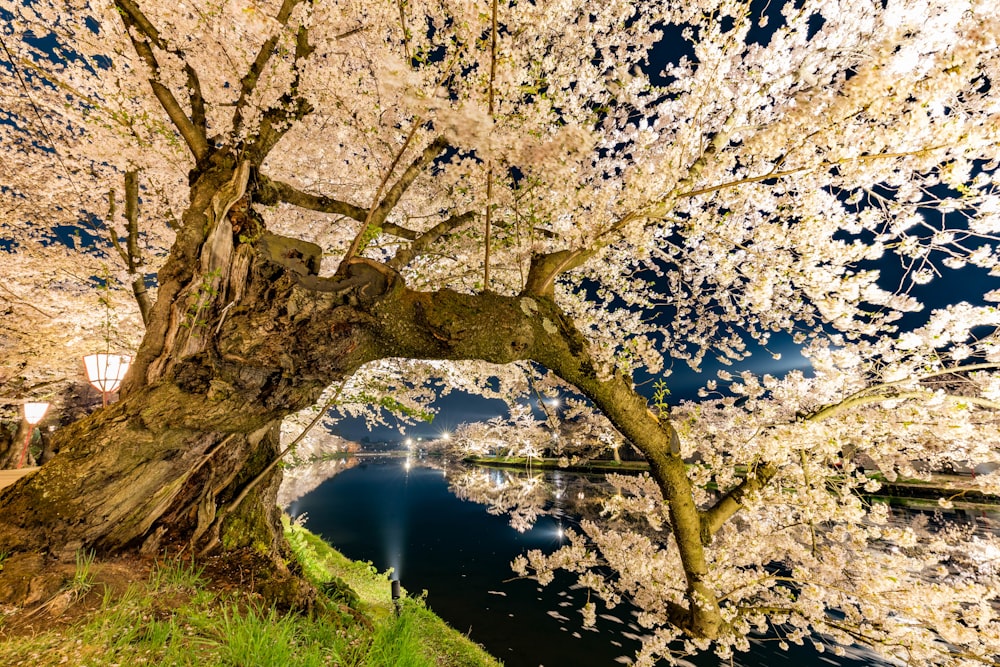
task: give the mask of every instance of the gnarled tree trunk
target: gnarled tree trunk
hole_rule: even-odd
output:
[[[648,412],[645,401],[624,377],[598,378],[584,338],[554,302],[550,282],[519,296],[412,291],[392,267],[359,257],[345,263],[334,277],[319,277],[320,248],[311,244],[266,233],[248,205],[251,166],[221,152],[212,156],[192,187],[191,204],[168,260],[161,272],[158,299],[149,314],[147,331],[119,401],[53,435],[59,456],[0,494],[0,550],[43,551],[65,559],[81,548],[110,552],[133,548],[153,553],[167,542],[191,547],[198,554],[251,547],[277,559],[281,539],[275,499],[281,468],[268,468],[279,453],[278,435],[281,418],[314,404],[325,387],[352,374],[366,362],[383,358],[478,359],[500,364],[529,359],[543,364],[587,394],[646,455],[667,500],[693,603],[670,611],[676,623],[701,636],[716,636],[722,623],[714,596],[704,583],[703,520],[693,502],[673,429]]]

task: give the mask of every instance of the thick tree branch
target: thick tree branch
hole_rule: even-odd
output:
[[[127,227],[126,246],[122,247],[113,224],[115,210],[114,201],[114,191],[111,192],[109,218],[109,236],[114,248],[125,264],[130,275],[132,289],[144,324],[148,324],[152,307],[152,303],[145,284],[145,278],[141,271],[141,267],[144,262],[138,243],[138,173],[134,169],[125,173],[125,214]]]
[[[531,264],[524,288],[522,293],[539,296],[553,297],[555,280],[561,273],[572,270],[581,266],[594,256],[597,251],[593,249],[583,249],[571,250],[567,249],[546,254],[536,255],[532,258]]]
[[[209,148],[204,129],[189,118],[171,91],[156,78],[159,66],[151,45],[166,50],[155,28],[135,5],[129,0],[115,0],[130,39],[136,52],[153,72],[149,82],[154,94],[191,151],[197,162],[201,162],[208,156]],[[204,115],[203,103],[200,99],[200,87],[195,76],[191,94],[195,117]],[[190,84],[193,70],[188,67]],[[138,34],[144,35],[146,39],[139,39]]]
[[[754,467],[740,484],[731,489],[710,508],[702,513],[702,540],[706,545],[711,541],[711,537],[734,515],[743,507],[742,502],[745,497],[766,487],[779,471],[777,466],[766,463]]]
[[[398,251],[392,259],[387,262],[389,266],[398,271],[409,264],[412,259],[423,252],[443,236],[475,219],[475,213],[467,212],[462,214],[453,216],[439,223],[427,231],[414,238],[412,243]],[[388,229],[389,225],[383,225],[383,232],[393,233]],[[396,227],[397,230],[413,233],[409,230]]]
[[[309,210],[345,216],[361,222],[365,221],[369,213],[368,209],[363,208],[332,198],[303,192],[286,183],[273,180],[262,174],[258,173],[258,187],[255,192],[255,199],[266,205],[273,205],[280,201]]]
[[[550,298],[505,297],[487,292],[475,296],[444,290],[432,293],[410,292],[397,277],[385,290],[387,297],[373,312],[379,325],[372,337],[380,345],[379,354],[388,357],[451,359],[481,359],[495,364],[530,359],[542,364],[590,398],[624,436],[634,443],[646,456],[669,511],[671,529],[679,549],[687,583],[688,609],[675,608],[670,616],[678,626],[698,637],[716,637],[724,624],[714,592],[708,580],[708,566],[702,539],[701,522],[684,462],[673,446],[677,434],[669,422],[661,421],[648,410],[646,401],[623,376],[600,378],[587,348],[587,341]]]
[[[233,118],[233,124],[234,132],[238,133],[242,128],[247,105],[250,97],[255,89],[260,77],[275,51],[280,35],[272,35],[262,44],[250,68],[241,80],[240,95],[236,103]],[[293,10],[302,0],[284,0],[275,20],[282,26],[286,26]]]
[[[420,232],[394,224],[394,223],[387,222],[382,225],[382,232],[386,234],[413,241],[421,236]]]
[[[417,132],[421,124],[418,118],[414,125],[384,176],[374,199],[379,203],[369,211],[363,224],[344,256],[337,270],[338,275],[343,273],[352,260],[361,252],[371,230],[382,225],[399,200],[413,182],[438,156],[449,145],[443,136],[438,137],[424,148],[420,155],[415,158],[393,186],[381,197],[384,189]]]
[[[278,36],[272,34],[261,46],[255,59],[247,73],[242,77],[240,95],[236,103],[232,121],[234,132],[239,133],[243,126],[244,117],[249,97],[255,88],[261,74],[272,54],[278,41]]]

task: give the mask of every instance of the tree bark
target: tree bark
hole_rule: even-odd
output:
[[[60,453],[38,471],[0,493],[0,551],[40,551],[68,559],[79,549],[157,551],[169,544],[190,546],[197,554],[251,548],[278,561],[281,539],[275,499],[281,473],[277,466],[247,493],[243,493],[279,454],[278,427],[283,417],[314,404],[323,390],[372,360],[397,357],[451,360],[477,359],[499,364],[529,359],[545,365],[587,395],[647,457],[666,500],[688,582],[688,608],[672,607],[672,617],[694,635],[716,637],[721,624],[717,602],[707,583],[700,520],[670,424],[656,419],[625,377],[599,377],[582,335],[556,305],[547,284],[538,293],[513,296],[413,291],[393,267],[356,257],[332,278],[319,277],[321,249],[312,244],[267,233],[249,205],[252,166],[222,152],[210,155],[194,179],[184,223],[160,276],[158,299],[149,312],[148,329],[118,402],[53,434],[53,447]],[[238,234],[249,225],[256,233]]]

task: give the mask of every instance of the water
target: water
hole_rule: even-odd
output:
[[[586,477],[562,472],[544,474],[547,480],[566,490],[573,502],[552,516],[540,516],[532,529],[522,533],[510,527],[509,517],[488,514],[486,505],[461,500],[449,491],[446,471],[419,466],[409,467],[403,459],[371,459],[330,479],[287,507],[293,517],[307,513],[306,525],[352,559],[371,561],[381,572],[392,567],[411,596],[425,591],[428,606],[455,628],[469,636],[510,667],[604,666],[630,662],[642,633],[627,609],[606,610],[600,602],[597,628],[584,630],[578,610],[587,600],[587,591],[569,588],[573,579],[564,573],[544,589],[531,580],[515,580],[509,564],[518,555],[530,549],[554,550],[561,542],[561,528],[574,522],[573,511],[585,511]],[[863,649],[854,649],[844,658],[818,653],[809,645],[782,651],[769,642],[755,642],[750,653],[737,655],[732,664],[750,667],[781,665],[834,665],[851,666],[887,664]],[[719,660],[710,653],[689,659],[693,665],[719,665]]]

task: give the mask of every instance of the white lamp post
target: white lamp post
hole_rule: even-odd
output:
[[[85,356],[84,361],[88,380],[96,389],[102,393],[102,404],[106,408],[108,394],[117,391],[131,363],[131,356],[125,355],[99,353]]]
[[[28,402],[23,405],[24,417],[29,426],[27,435],[24,444],[17,468],[21,468],[25,465],[28,450],[35,426],[42,420],[50,404],[46,402]]]

